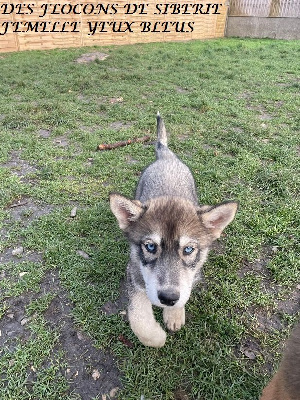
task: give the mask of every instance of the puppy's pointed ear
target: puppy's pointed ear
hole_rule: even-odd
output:
[[[130,223],[135,221],[143,214],[144,210],[141,202],[137,200],[131,200],[121,195],[117,194],[110,194],[110,206],[111,210],[115,216],[119,224],[120,229],[125,230],[130,224]]]
[[[232,222],[235,216],[236,212],[238,208],[238,203],[234,202],[226,202],[215,206],[208,209],[205,207],[199,209],[199,215],[205,227],[211,231],[215,239],[219,238],[222,232],[228,224]]]

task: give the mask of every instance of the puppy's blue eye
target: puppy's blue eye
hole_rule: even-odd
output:
[[[156,253],[157,247],[158,246],[154,243],[148,242],[150,243],[146,243],[145,246],[146,250],[151,253],[153,254]]]
[[[186,255],[190,255],[194,250],[194,248],[190,246],[188,246],[183,249],[183,254]]]

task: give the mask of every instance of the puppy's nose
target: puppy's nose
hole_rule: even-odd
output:
[[[161,303],[161,304],[169,306],[174,306],[177,301],[179,300],[180,294],[177,292],[171,291],[165,290],[167,291],[159,291],[158,293],[158,297]]]

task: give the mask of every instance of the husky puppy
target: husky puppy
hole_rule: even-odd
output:
[[[163,317],[166,327],[171,331],[179,330],[185,323],[185,305],[190,296],[193,285],[200,277],[200,270],[207,257],[209,249],[213,241],[220,237],[222,231],[234,218],[238,206],[237,202],[226,202],[213,206],[199,206],[193,177],[188,167],[180,161],[174,153],[168,148],[166,130],[163,122],[158,112],[157,119],[157,129],[156,160],[145,169],[140,178],[136,191],[135,199],[131,200],[119,194],[110,194],[110,207],[120,226],[130,243],[130,260],[127,268],[128,290],[129,297],[128,316],[131,328],[142,343],[146,346],[161,347],[165,344],[166,333],[155,319],[153,314],[152,305],[163,308]]]

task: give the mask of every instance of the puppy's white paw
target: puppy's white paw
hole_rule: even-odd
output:
[[[140,341],[146,346],[153,347],[160,347],[164,346],[166,339],[166,333],[155,319],[153,314],[152,305],[149,300],[145,292],[146,291],[139,291],[132,293],[128,309],[128,316],[131,328]]]
[[[137,334],[139,333],[135,332],[138,338],[141,342],[143,344],[146,346],[159,348],[164,346],[166,339],[166,333],[157,322],[156,322],[155,326],[151,326],[151,327],[145,335],[144,331],[142,334]]]
[[[163,316],[164,322],[167,328],[171,331],[176,331],[180,329],[185,323],[185,309],[184,307],[180,308],[168,308],[168,307],[163,309]]]

